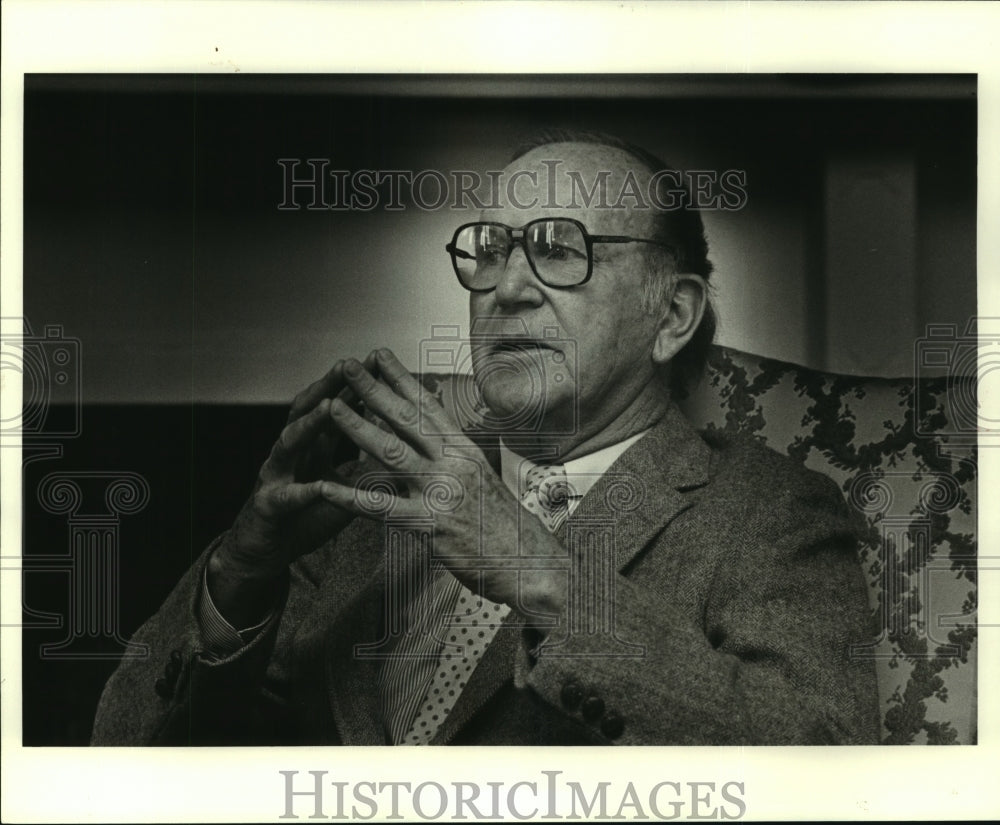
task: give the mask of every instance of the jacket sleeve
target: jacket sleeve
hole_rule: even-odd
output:
[[[264,744],[287,739],[288,642],[295,631],[294,617],[301,616],[317,589],[316,569],[323,567],[319,559],[293,564],[282,585],[271,619],[248,644],[222,659],[206,649],[198,620],[202,584],[208,557],[218,544],[218,540],[209,547],[182,578],[155,615],[139,628],[132,640],[148,645],[148,657],[125,659],[107,682],[98,706],[91,741],[93,745],[209,745]]]
[[[879,720],[873,662],[851,654],[851,646],[873,639],[867,588],[857,557],[858,535],[839,490],[829,478],[810,473],[804,484],[780,491],[776,498],[741,520],[726,547],[701,547],[717,558],[712,582],[694,610],[682,590],[695,587],[681,575],[666,583],[632,575],[617,575],[613,603],[615,637],[633,646],[629,656],[608,656],[608,639],[581,632],[570,637],[555,656],[521,657],[527,668],[522,680],[548,704],[576,718],[609,744],[868,744],[878,742]],[[648,552],[670,553],[669,539],[661,539]]]

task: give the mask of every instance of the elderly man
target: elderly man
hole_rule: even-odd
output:
[[[148,661],[125,661],[106,687],[93,731],[95,744],[784,744],[876,742],[879,730],[871,662],[851,660],[849,647],[868,638],[866,588],[855,555],[857,535],[836,485],[758,444],[698,435],[671,400],[701,367],[715,327],[706,289],[711,267],[699,214],[630,196],[611,203],[583,181],[604,185],[609,192],[657,192],[665,166],[641,149],[590,134],[551,136],[514,157],[498,205],[457,230],[448,248],[458,280],[470,293],[474,377],[487,414],[471,432],[456,425],[454,404],[444,406],[386,349],[342,362],[298,396],[252,495],[231,529],[207,550],[135,639],[151,646]]]

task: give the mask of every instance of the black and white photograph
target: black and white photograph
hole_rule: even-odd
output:
[[[991,642],[980,609],[994,563],[987,526],[990,371],[1000,324],[983,300],[983,76],[971,69],[681,71],[676,67],[432,71],[401,58],[396,71],[242,66],[222,43],[206,56],[213,70],[130,64],[22,71],[19,214],[19,273],[4,262],[3,387],[21,386],[18,407],[4,403],[4,681],[18,649],[16,718],[5,703],[5,737],[27,755],[164,764],[184,770],[270,758],[248,783],[269,783],[267,819],[681,819],[827,815],[810,804],[756,808],[753,782],[736,765],[857,763],[876,771],[950,745],[970,759],[990,741],[980,701]],[[220,802],[194,799],[188,816],[241,820]],[[629,773],[658,752],[667,768]]]

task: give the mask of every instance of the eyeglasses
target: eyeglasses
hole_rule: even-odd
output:
[[[580,221],[568,218],[542,218],[530,222],[518,229],[496,222],[477,222],[465,224],[458,228],[446,249],[450,253],[455,272],[462,286],[471,292],[488,292],[495,289],[505,271],[511,253],[515,245],[520,245],[535,276],[548,287],[563,289],[582,285],[590,279],[593,269],[593,243],[648,243],[671,249],[669,245],[651,239],[612,235],[590,235]]]

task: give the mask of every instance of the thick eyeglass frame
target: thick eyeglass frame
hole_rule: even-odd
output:
[[[460,234],[466,229],[479,226],[492,226],[506,230],[510,237],[504,271],[515,245],[520,245],[532,271],[537,279],[547,287],[555,289],[569,289],[581,286],[589,281],[593,273],[593,244],[598,243],[629,243],[636,242],[653,244],[672,251],[674,247],[658,240],[618,235],[591,235],[583,223],[573,218],[559,217],[550,217],[533,220],[518,229],[498,222],[480,221],[466,223],[457,228],[450,243],[444,248],[450,253],[454,271],[462,287],[471,292],[484,293],[495,291],[497,285],[481,288],[470,287],[464,281],[459,270],[458,257],[460,253],[469,258],[473,257],[459,251],[456,245]],[[555,220],[572,223],[579,229],[586,245],[587,257],[587,270],[584,278],[573,284],[556,284],[548,282],[539,272],[525,241],[528,230],[536,224],[554,221]]]

